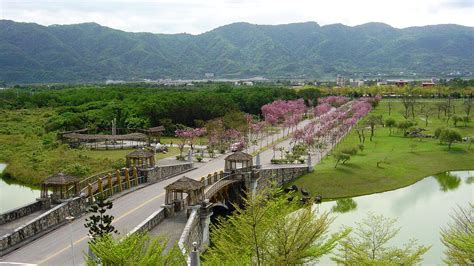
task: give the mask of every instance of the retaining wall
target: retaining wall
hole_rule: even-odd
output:
[[[22,242],[27,240],[31,240],[38,237],[47,232],[65,223],[66,222],[65,218],[68,216],[77,216],[85,211],[86,207],[86,199],[80,197],[76,197],[53,208],[34,219],[27,224],[19,227],[14,232],[5,235],[0,238],[0,256],[12,249],[13,249]]]
[[[161,166],[160,166],[150,169],[141,169],[142,173],[147,177],[148,182],[156,182],[175,176],[188,171],[192,169],[194,164],[190,163],[183,163],[181,164]]]
[[[284,166],[286,167],[275,168],[259,169],[258,172],[257,185],[257,189],[267,186],[271,183],[275,182],[277,186],[281,186],[287,183],[292,181],[298,177],[303,175],[309,172],[308,167],[306,166]]]
[[[15,220],[33,213],[42,209],[42,202],[38,201],[34,201],[36,202],[30,203],[28,204],[23,206],[9,211],[4,213],[0,214],[0,225],[5,224],[7,223]]]

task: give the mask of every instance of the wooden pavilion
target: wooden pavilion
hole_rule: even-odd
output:
[[[77,196],[79,191],[78,182],[79,184],[79,179],[73,176],[62,173],[58,173],[47,178],[42,182],[41,189],[41,198],[45,199],[48,198],[48,193],[51,188],[52,190],[51,199],[53,203],[58,203],[62,199],[66,199],[72,197]]]
[[[171,184],[165,187],[166,192],[165,201],[165,205],[170,205],[177,202],[181,202],[184,198],[183,197],[183,193],[187,194],[186,202],[186,206],[191,206],[199,204],[204,201],[204,185],[202,182],[183,176],[178,180]]]
[[[232,172],[236,170],[248,170],[252,168],[253,164],[253,157],[249,154],[239,151],[230,155],[225,158],[225,164],[224,171],[227,172]]]
[[[144,133],[147,135],[148,139],[148,144],[151,144],[152,142],[156,143],[160,143],[160,140],[161,136],[165,130],[165,127],[163,126],[156,126],[158,127],[154,127],[144,130]]]
[[[126,155],[126,162],[127,168],[135,167],[142,168],[151,168],[155,166],[155,154],[152,152],[144,149],[141,149],[134,151]]]

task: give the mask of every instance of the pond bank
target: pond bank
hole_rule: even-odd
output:
[[[24,205],[35,201],[40,196],[40,192],[39,188],[30,187],[19,184],[13,182],[9,182],[1,177],[1,174],[6,167],[6,164],[0,162],[0,213],[3,213],[7,211]]]
[[[440,240],[440,229],[450,223],[450,216],[457,206],[466,207],[469,201],[474,201],[474,170],[468,171],[455,171],[429,176],[410,186],[392,191],[363,196],[324,202],[318,206],[319,212],[330,211],[336,218],[330,228],[331,232],[335,232],[340,226],[344,225],[353,227],[371,212],[375,214],[398,219],[396,226],[401,228],[399,233],[388,245],[401,247],[403,243],[407,243],[410,238],[418,239],[418,244],[433,246],[423,257],[422,265],[438,265],[442,262],[444,247]],[[324,265],[331,264],[336,265],[326,256],[319,262]]]

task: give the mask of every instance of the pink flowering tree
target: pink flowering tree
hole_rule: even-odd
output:
[[[188,142],[190,139],[194,137],[194,129],[190,128],[186,128],[182,129],[177,129],[175,132],[175,136],[181,141],[178,143],[178,147],[180,151],[180,158],[184,157],[183,156],[183,151],[185,146]]]

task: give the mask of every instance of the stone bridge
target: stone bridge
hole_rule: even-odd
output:
[[[233,204],[239,204],[243,193],[253,193],[271,184],[282,185],[310,171],[311,167],[307,165],[291,165],[268,168],[262,168],[252,165],[252,156],[241,152],[237,152],[226,157],[224,171],[212,173],[198,181],[184,176],[166,187],[166,202],[161,209],[153,214],[143,223],[135,228],[132,232],[146,230],[153,235],[159,235],[167,237],[170,245],[177,242],[183,254],[189,255],[190,251],[194,248],[193,243],[197,244],[196,248],[201,251],[205,250],[209,242],[209,227],[214,208],[231,208]]]

